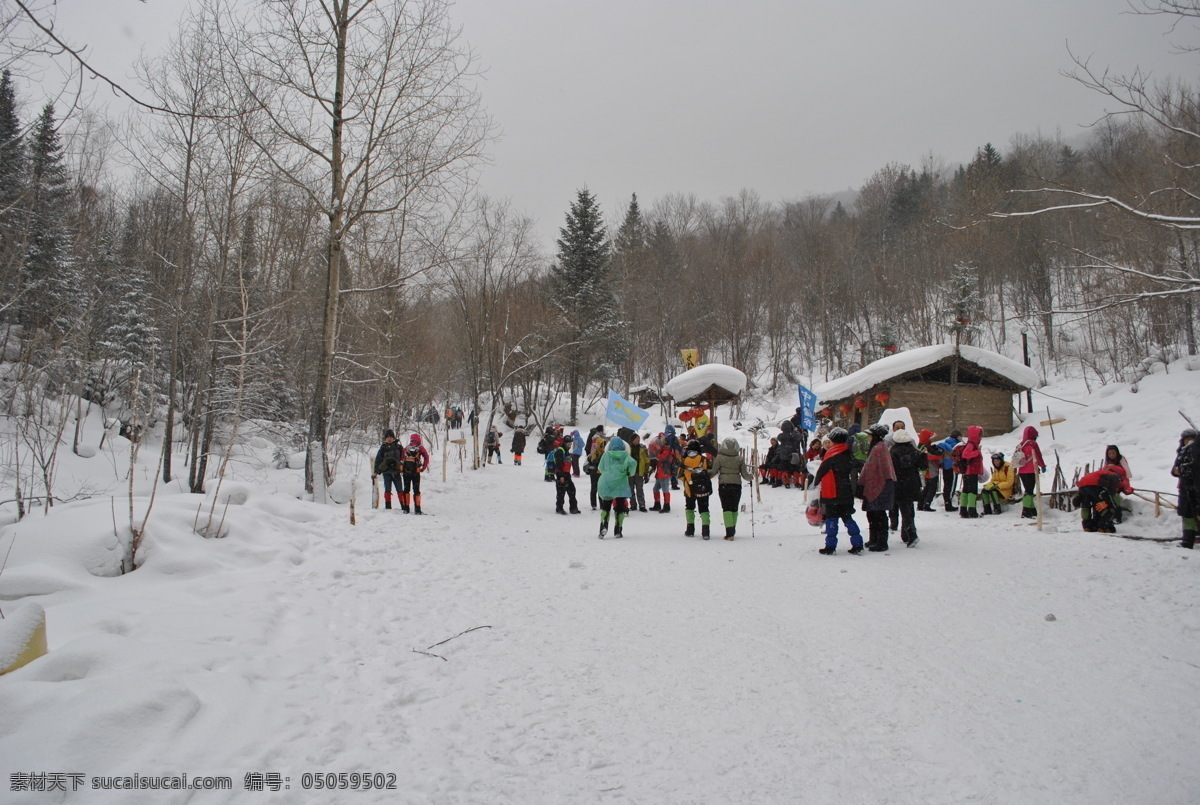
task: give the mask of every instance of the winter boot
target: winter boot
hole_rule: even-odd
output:
[[[599,538],[603,540],[608,531],[608,516],[602,516],[600,521]]]
[[[669,501],[664,503],[660,513],[670,513],[671,510]]]
[[[724,539],[731,541],[735,539],[736,528],[731,526],[726,526],[726,533]]]
[[[694,522],[688,522],[686,525],[684,536],[689,537],[695,537],[695,527]]]
[[[1182,534],[1182,539],[1179,545],[1181,548],[1190,549],[1194,549],[1194,545],[1197,531],[1193,530],[1184,530]]]
[[[1096,532],[1097,530],[1096,522],[1090,518],[1086,518],[1082,520],[1082,525],[1083,531],[1091,533]]]
[[[709,540],[711,535],[710,532],[710,525],[706,523],[701,525],[701,535],[703,540]]]
[[[390,493],[385,493],[384,498],[384,509],[392,509],[392,497]]]
[[[818,552],[823,555],[834,555],[836,552],[836,548],[830,547],[822,547]]]
[[[856,546],[849,549],[848,553],[852,555],[860,555],[863,551],[863,546]]]
[[[662,505],[660,497],[658,493],[654,493],[654,503],[650,510],[657,512],[661,511]]]
[[[569,510],[571,514],[581,514],[581,511],[575,503],[572,503]]]
[[[563,507],[559,506],[555,510],[557,514],[564,515],[564,517],[567,513],[567,512]]]
[[[616,523],[614,531],[614,537],[618,539],[623,538],[623,523],[626,515],[621,513],[617,513],[616,518]]]
[[[953,512],[955,507],[954,507],[952,503],[946,503],[945,506],[945,511],[948,512]]]

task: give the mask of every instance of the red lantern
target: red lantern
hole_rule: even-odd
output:
[[[825,407],[819,410],[818,413],[822,418],[829,418],[833,413],[831,407]]]
[[[865,399],[861,398],[856,399],[854,403],[854,408],[858,410],[862,410],[866,409],[868,405]]]
[[[890,354],[895,354],[898,348],[895,344],[890,344],[883,347],[884,351]]]
[[[679,414],[679,419],[684,422],[690,421],[693,417],[693,413],[689,410],[690,411],[684,411]]]
[[[882,405],[886,407],[887,404],[890,398],[889,394],[885,392],[881,392],[875,395],[874,399]]]
[[[843,417],[848,416],[851,412],[852,408],[850,404],[841,404],[838,410]]]

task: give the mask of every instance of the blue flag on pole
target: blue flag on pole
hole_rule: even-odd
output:
[[[649,412],[639,408],[631,402],[610,390],[608,394],[607,402],[606,417],[619,426],[624,426],[634,430],[638,429],[649,416]]]
[[[814,392],[802,385],[798,385],[799,396],[801,405],[801,413],[802,427],[811,434],[817,430],[817,423],[815,414],[817,398]]]

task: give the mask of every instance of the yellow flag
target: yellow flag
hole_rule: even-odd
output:
[[[696,367],[699,363],[699,353],[698,349],[681,349],[685,370],[690,370]]]

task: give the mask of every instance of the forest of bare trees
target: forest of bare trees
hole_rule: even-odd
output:
[[[163,432],[162,477],[185,474],[192,491],[203,491],[220,443],[241,421],[254,420],[286,449],[308,451],[307,489],[320,500],[347,446],[451,403],[480,412],[484,423],[509,401],[529,423],[541,424],[553,395],[578,392],[585,407],[607,389],[662,384],[678,371],[681,347],[741,368],[766,390],[848,372],[889,352],[955,338],[1016,356],[1026,333],[1040,371],[1078,373],[1090,381],[1134,381],[1154,363],[1196,353],[1200,268],[1200,85],[1097,74],[1080,62],[1079,92],[1105,92],[1122,105],[1075,144],[1034,133],[980,146],[968,164],[882,165],[850,199],[767,200],[750,190],[722,200],[673,195],[616,209],[599,211],[589,194],[563,199],[564,235],[557,245],[536,243],[531,222],[503,201],[473,195],[470,179],[492,132],[471,77],[474,63],[442,0],[309,0],[259,4],[255,18],[234,17],[222,0],[205,0],[129,92],[139,100],[122,120],[98,120],[76,96],[34,107],[21,68],[32,53],[74,59],[30,23],[51,7],[23,4],[0,24],[5,63],[0,98],[0,354],[5,364],[0,406],[33,453],[88,414]],[[563,277],[584,288],[570,229],[588,203],[604,216],[603,289],[573,296]],[[1195,18],[1199,3],[1148,3],[1146,9]],[[604,350],[584,349],[603,330]]]

